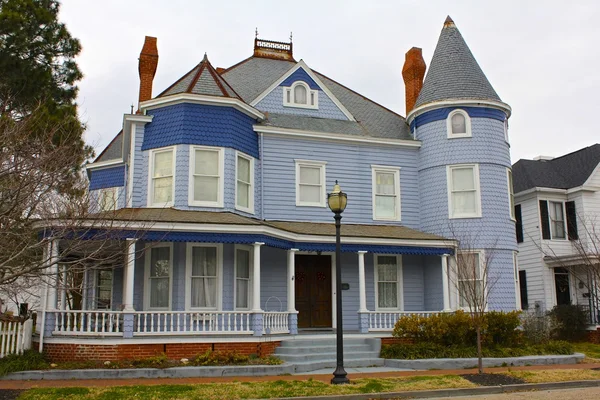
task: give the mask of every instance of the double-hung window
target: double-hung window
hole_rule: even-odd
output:
[[[479,169],[477,164],[470,165],[453,165],[447,167],[448,185],[448,196],[449,218],[468,218],[481,217],[480,185],[479,184]]]
[[[197,309],[220,309],[220,303],[221,261],[222,247],[218,245],[198,244],[189,244],[187,253],[188,257],[187,273],[188,291],[190,295],[187,299],[188,303],[186,308]]]
[[[94,294],[95,298],[94,307],[96,309],[106,309],[110,310],[112,306],[112,298],[113,276],[113,269],[98,269],[96,273],[94,285]]]
[[[459,252],[456,259],[457,265],[457,274],[459,301],[459,307],[467,309],[472,309],[476,307],[480,307],[484,303],[483,299],[484,293],[484,285],[482,269],[482,253],[478,251],[470,251],[466,252]]]
[[[551,234],[552,239],[566,239],[565,221],[563,208],[565,203],[561,202],[553,202],[548,202],[550,222]]]
[[[112,211],[116,210],[117,206],[118,188],[116,187],[112,187],[110,188],[105,188],[100,190],[99,197],[99,207],[100,211]]]
[[[401,216],[399,174],[400,170],[398,167],[372,166],[372,193],[373,215],[373,220],[384,220],[399,221]]]
[[[157,244],[149,247],[146,253],[146,308],[151,309],[158,309],[166,310],[170,309],[171,301],[171,285],[173,260],[172,247],[170,244]]]
[[[509,206],[510,218],[514,221],[516,221],[515,208],[514,192],[513,183],[513,178],[511,169],[507,169],[507,180],[508,188],[509,202]]]
[[[303,206],[326,207],[325,200],[326,196],[325,191],[325,163],[314,161],[296,160],[296,206]]]
[[[223,149],[219,148],[191,146],[191,159],[190,204],[193,205],[209,207],[223,207],[223,176],[224,164]]]
[[[175,163],[174,148],[152,151],[150,163],[151,167],[150,176],[150,184],[149,197],[151,206],[169,206],[173,204],[174,182],[174,167]]]
[[[235,305],[236,309],[250,309],[251,293],[252,286],[251,279],[251,252],[250,248],[246,248],[241,246],[236,248],[235,259]]]
[[[254,211],[254,159],[238,152],[236,160],[236,208],[242,211],[253,213]]]
[[[403,309],[403,303],[401,286],[402,284],[402,275],[401,256],[393,255],[375,255],[376,266],[375,269],[375,278],[376,286],[375,286],[377,302],[377,309]]]

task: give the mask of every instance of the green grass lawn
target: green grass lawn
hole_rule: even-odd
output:
[[[579,343],[573,343],[574,350],[580,353],[584,353],[588,359],[592,361],[597,360],[595,361],[600,362],[600,344],[594,344],[587,342],[581,342]]]

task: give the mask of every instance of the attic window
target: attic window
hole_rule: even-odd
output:
[[[283,87],[283,105],[287,107],[307,108],[312,109],[318,109],[318,90],[311,90],[309,86],[303,81],[296,81],[289,87]]]
[[[471,137],[471,123],[469,115],[463,110],[457,109],[449,114],[447,118],[447,132],[448,138],[452,138]]]

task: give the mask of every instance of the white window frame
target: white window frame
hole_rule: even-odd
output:
[[[173,281],[173,272],[174,268],[173,261],[173,242],[161,242],[159,243],[149,243],[146,245],[144,254],[145,258],[144,285],[144,310],[163,310],[168,311],[172,309]],[[169,270],[169,303],[168,307],[150,307],[151,302],[150,301],[151,290],[150,279],[150,272],[151,252],[153,248],[162,248],[167,246],[170,250],[169,253],[170,257],[169,262],[170,269]]]
[[[252,214],[255,212],[254,207],[254,192],[255,188],[254,183],[255,178],[254,171],[255,160],[254,158],[236,150],[235,173],[235,209]],[[238,205],[238,164],[239,158],[243,158],[249,161],[250,165],[249,197],[248,202],[249,207],[245,207]]]
[[[454,260],[456,269],[456,290],[457,308],[463,310],[468,311],[470,310],[469,306],[461,306],[460,282],[467,281],[471,282],[476,281],[478,282],[481,281],[482,291],[487,289],[485,284],[486,276],[484,276],[484,260],[485,254],[484,250],[476,249],[471,250],[459,250],[459,253],[478,254],[479,258],[479,275],[481,277],[477,280],[471,279],[460,279],[460,274],[458,270],[459,267],[457,259]],[[488,305],[486,303],[485,312],[488,308]],[[483,295],[487,297],[487,293]]]
[[[233,302],[233,306],[235,310],[242,310],[244,311],[251,310],[253,305],[252,303],[253,299],[253,247],[245,245],[234,245],[234,271]],[[248,286],[249,284],[248,293],[248,307],[242,308],[237,306],[237,283],[238,279],[237,274],[237,261],[238,259],[237,254],[238,250],[248,251],[249,255],[249,271]]]
[[[98,210],[101,212],[106,212],[115,211],[118,207],[118,201],[119,187],[110,187],[108,188],[103,188],[99,190],[98,195]],[[105,197],[103,196],[109,195],[113,198],[107,201],[112,202],[112,205],[108,207],[106,206]]]
[[[300,108],[313,109],[318,109],[318,90],[312,90],[306,82],[299,80],[288,87],[283,87],[283,106],[288,107]],[[297,86],[301,86],[305,87],[307,94],[307,104],[296,103],[294,97],[295,91],[294,91]]]
[[[465,110],[461,109],[456,109],[450,112],[446,120],[447,124],[447,136],[449,139],[460,138],[472,137],[471,122],[470,116]],[[460,133],[454,134],[452,131],[452,117],[457,114],[460,114],[464,116],[465,120],[465,133]]]
[[[507,117],[504,121],[504,129],[505,139],[506,143],[510,144],[509,140],[508,131],[508,119]]]
[[[224,149],[219,147],[203,146],[190,145],[189,166],[188,205],[193,206],[219,208],[224,208]],[[194,199],[195,183],[194,176],[195,178],[195,164],[196,150],[207,151],[213,151],[218,153],[218,162],[219,174],[217,194],[217,201],[214,202],[210,201],[198,201]]]
[[[185,311],[194,310],[207,310],[218,311],[222,310],[223,293],[223,245],[219,243],[186,243],[186,269],[185,274],[186,278],[185,295]],[[191,293],[192,271],[192,249],[195,247],[205,247],[216,248],[217,283],[216,298],[216,307],[191,307]]]
[[[447,166],[447,183],[448,205],[448,211],[449,219],[474,218],[479,218],[482,216],[481,199],[481,193],[479,169],[479,164],[456,164]],[[473,177],[475,182],[476,202],[476,209],[474,213],[468,213],[455,215],[453,211],[453,199],[452,192],[453,194],[452,169],[463,169],[466,168],[473,168]]]
[[[511,168],[507,168],[507,182],[509,201],[509,214],[512,221],[516,221],[515,208],[514,188],[513,183],[513,179],[512,172]]]
[[[401,221],[401,202],[400,179],[400,167],[376,165],[371,165],[372,173],[372,212],[373,220],[388,221]],[[376,197],[378,196],[376,192],[376,177],[378,172],[385,173],[391,173],[394,175],[395,197],[396,197],[395,202],[396,215],[391,218],[377,217],[376,208]]]
[[[403,311],[404,309],[404,300],[403,296],[404,292],[403,287],[403,272],[402,255],[390,254],[374,253],[374,279],[375,301],[375,310],[378,311],[392,310]],[[398,308],[387,308],[379,307],[379,301],[378,285],[379,281],[378,276],[378,268],[379,264],[378,261],[380,256],[396,257],[397,269],[397,300]]]
[[[295,160],[296,178],[296,206],[309,207],[326,207],[326,162],[309,160]],[[321,202],[300,202],[300,171],[301,167],[320,168],[321,176]]]
[[[100,268],[98,269],[94,269],[93,280],[94,278],[93,285],[93,289],[92,308],[95,310],[112,310],[114,303],[114,268]],[[112,275],[110,289],[110,307],[106,309],[98,309],[98,294],[99,290],[98,279],[100,271],[110,271]]]
[[[169,207],[173,206],[174,202],[175,193],[176,157],[176,146],[162,148],[150,150],[149,158],[148,189],[148,196],[147,201],[148,207]],[[171,177],[172,181],[172,192],[171,196],[172,200],[170,202],[160,203],[153,203],[154,195],[154,161],[155,155],[163,152],[172,152],[172,173]]]
[[[560,201],[547,199],[548,215],[548,221],[550,228],[550,239],[559,241],[568,240],[568,234],[566,220],[566,208],[565,201]],[[564,237],[555,237],[554,232],[554,227],[553,229],[554,223],[552,217],[553,204],[561,204],[562,215],[562,219],[563,227]]]

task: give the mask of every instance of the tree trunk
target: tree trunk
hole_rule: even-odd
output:
[[[478,365],[478,372],[479,374],[483,374],[483,362],[482,358],[483,358],[482,352],[481,333],[481,328],[479,324],[478,324],[476,328],[477,339],[476,337],[477,345]]]

